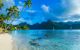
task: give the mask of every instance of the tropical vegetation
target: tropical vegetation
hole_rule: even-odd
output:
[[[12,25],[12,22],[18,18],[20,14],[20,12],[17,6],[15,4],[14,6],[10,6],[12,7],[6,9],[6,13],[8,14],[4,15],[6,14],[0,14],[0,32],[6,32],[18,29],[18,30],[21,29],[29,29],[27,25],[23,26],[19,26],[19,25],[16,26]],[[32,0],[28,0],[24,1],[24,7],[23,5],[24,8],[29,7],[31,7],[32,2],[30,1]],[[2,10],[3,6],[7,6],[5,5],[4,5],[2,1],[4,0],[0,0],[0,10]],[[10,21],[11,20],[10,24],[5,23],[4,21]]]

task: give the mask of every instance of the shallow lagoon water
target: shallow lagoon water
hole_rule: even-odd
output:
[[[11,34],[13,38],[13,50],[80,50],[80,30],[16,30],[11,32],[13,33]],[[36,43],[33,43],[34,42]]]

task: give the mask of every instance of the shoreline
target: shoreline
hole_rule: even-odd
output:
[[[10,34],[6,33],[0,33],[0,50],[12,50],[12,36]]]

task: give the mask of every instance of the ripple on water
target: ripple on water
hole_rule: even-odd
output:
[[[26,49],[31,50],[73,50],[74,47],[75,49],[78,48],[77,50],[80,50],[79,45],[80,47],[80,41],[79,43],[80,39],[80,31],[78,30],[29,30],[25,31],[27,30],[23,30],[21,31],[19,30],[15,32],[13,30],[12,34],[14,41],[15,41],[14,46],[18,46],[19,50],[28,50]],[[17,50],[16,48],[15,50]]]

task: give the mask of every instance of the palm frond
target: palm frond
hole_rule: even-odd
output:
[[[24,2],[24,7],[28,6],[30,8],[32,4],[31,0],[28,0]]]

